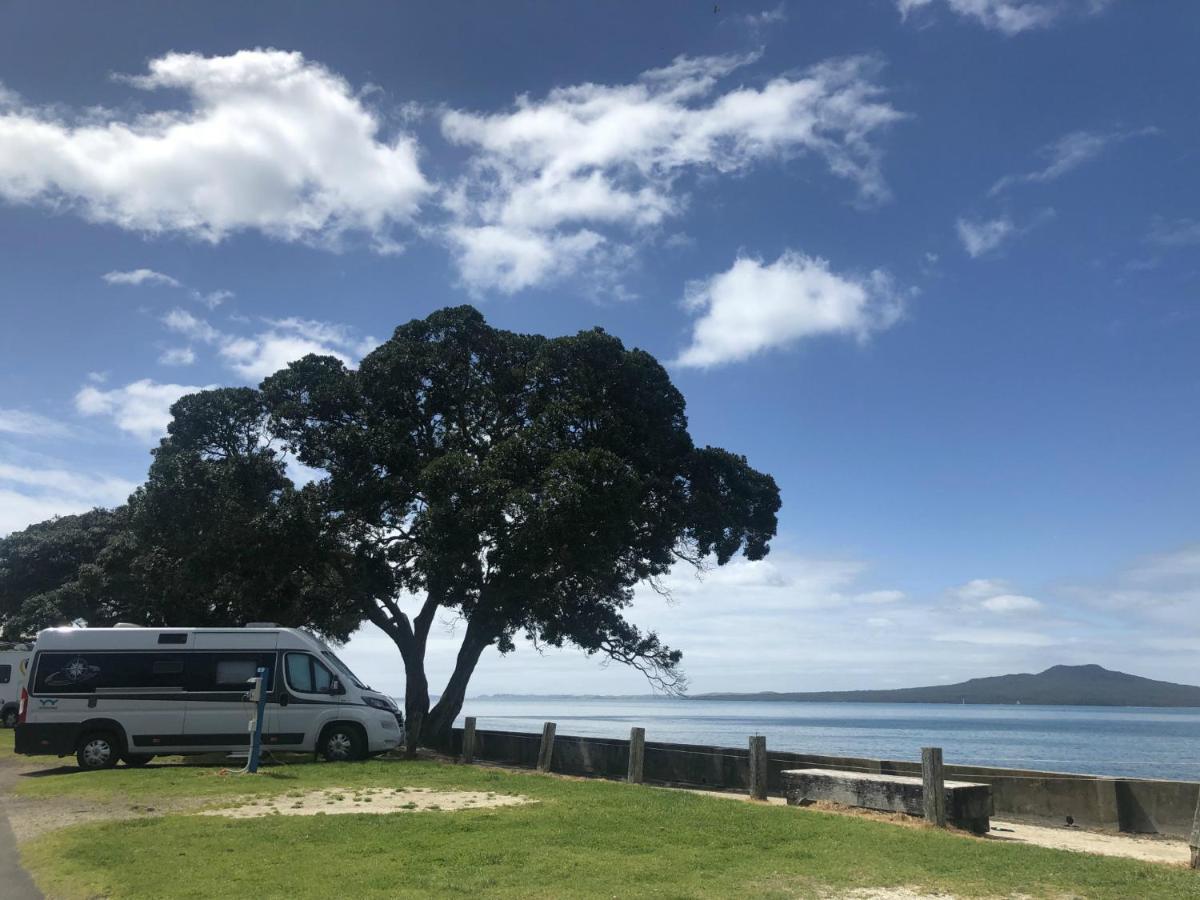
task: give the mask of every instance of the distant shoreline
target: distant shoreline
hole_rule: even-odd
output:
[[[1130,708],[1200,708],[1200,687],[1159,681],[1106,669],[1097,665],[1057,665],[1035,674],[1015,674],[978,678],[954,684],[895,689],[809,692],[711,692],[679,698],[653,694],[645,695],[493,694],[472,698],[477,700],[529,699],[562,700],[651,701],[678,699],[702,701],[828,703],[879,703],[996,706],[1052,706]]]

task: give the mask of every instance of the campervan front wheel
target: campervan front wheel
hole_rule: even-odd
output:
[[[335,725],[327,727],[322,735],[319,749],[326,761],[333,762],[355,761],[363,759],[365,755],[365,742],[362,735],[356,727],[348,725]]]
[[[98,770],[112,768],[117,764],[120,754],[116,738],[109,732],[92,732],[82,738],[77,749],[77,761],[80,768],[86,770]]]
[[[2,721],[3,727],[10,728],[15,727],[18,721],[18,711],[15,709],[8,709],[3,712]]]

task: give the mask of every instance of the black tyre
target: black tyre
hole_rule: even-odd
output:
[[[0,725],[6,728],[14,728],[18,721],[18,709],[10,708],[3,711],[3,713],[0,717]]]
[[[318,750],[325,760],[331,762],[338,762],[357,761],[365,758],[365,742],[359,729],[350,725],[332,725],[325,729],[319,743]]]
[[[153,754],[126,754],[123,759],[126,766],[131,767],[143,767],[155,758]]]
[[[113,768],[121,757],[121,748],[115,735],[110,732],[99,731],[89,733],[83,736],[78,744],[76,756],[79,767],[85,770],[96,770]]]

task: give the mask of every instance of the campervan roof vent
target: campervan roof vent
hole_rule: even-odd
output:
[[[278,623],[274,622],[249,622],[251,623],[246,623],[245,628],[276,628],[280,627]]]
[[[133,623],[121,622],[117,622],[114,627],[117,628],[128,629],[132,629],[141,628],[142,626]]]

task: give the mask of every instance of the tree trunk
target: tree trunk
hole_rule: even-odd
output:
[[[410,661],[405,659],[406,680],[405,697],[405,716],[406,736],[405,757],[409,759],[415,758],[429,712],[429,701],[428,684],[423,659]]]
[[[453,723],[462,709],[468,683],[483,651],[495,641],[494,633],[469,624],[457,657],[455,668],[444,691],[426,719],[421,737],[422,743],[448,752],[450,748]]]

